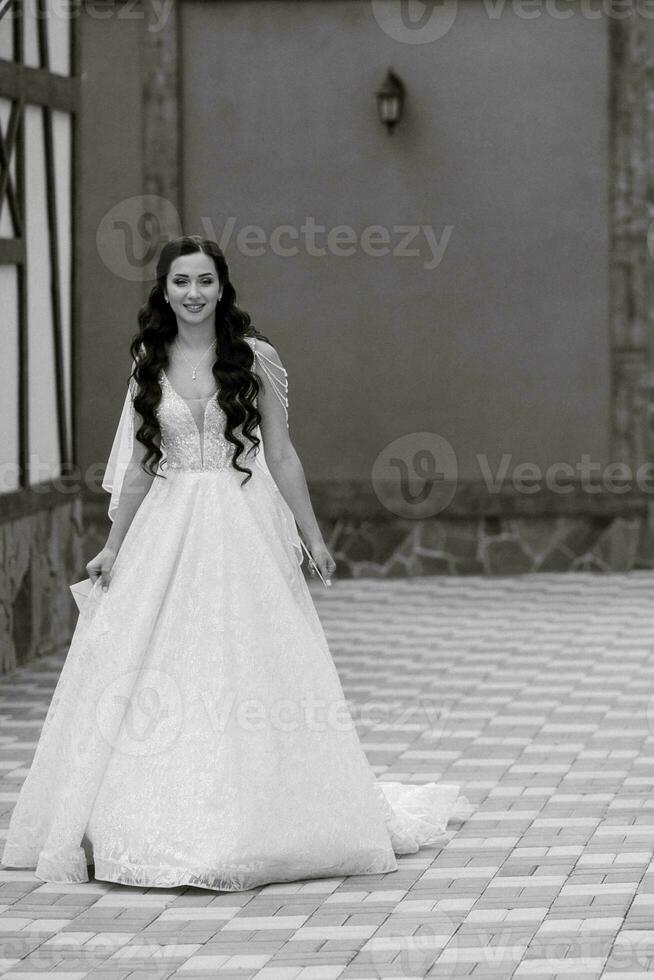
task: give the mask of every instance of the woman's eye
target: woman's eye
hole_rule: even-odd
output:
[[[186,281],[184,280],[175,280],[173,281],[175,285],[186,285]],[[212,284],[213,280],[212,279],[208,279],[206,280],[202,280],[202,284],[204,285],[208,285]]]

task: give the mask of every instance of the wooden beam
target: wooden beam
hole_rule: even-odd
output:
[[[16,63],[21,64],[24,60],[24,17],[23,0],[15,0],[14,7],[13,35],[14,59]]]
[[[27,288],[26,247],[23,239],[23,253],[22,264],[17,268],[18,302],[18,410],[19,430],[18,434],[19,464],[19,481],[22,488],[29,487],[29,351],[27,311],[28,307]],[[23,111],[20,117],[16,139],[15,160],[16,190],[20,214],[24,216],[26,211],[25,115]],[[19,51],[23,50],[22,26],[19,41]]]
[[[20,238],[23,234],[23,217],[19,208],[12,180],[10,167],[12,154],[15,146],[19,123],[22,115],[23,107],[21,101],[13,101],[7,129],[6,141],[0,129],[0,213],[6,196],[9,206],[15,235]]]
[[[81,383],[81,373],[78,369],[79,361],[79,336],[81,329],[82,291],[82,278],[78,265],[79,243],[82,237],[82,196],[79,189],[81,185],[82,163],[81,115],[71,115],[71,166],[69,180],[71,243],[70,320],[70,374],[71,378],[69,391],[71,424],[70,441],[70,451],[72,460],[76,462],[79,458],[79,429],[78,406],[81,402],[79,395],[79,387]],[[82,27],[81,18],[75,18],[71,24],[70,43],[70,71],[72,76],[78,77],[82,71],[81,47]]]
[[[50,263],[50,294],[51,298],[57,419],[60,459],[63,470],[69,465],[69,448],[65,391],[66,378],[65,374],[62,329],[59,252],[54,150],[54,141],[52,111],[50,107],[42,106],[44,137],[46,188],[46,200]]]
[[[10,239],[0,238],[0,265],[23,265],[25,261],[25,243],[22,238]]]
[[[67,421],[65,388],[66,380],[64,366],[61,306],[60,273],[56,188],[53,112],[50,106],[41,106],[43,126],[46,190],[46,204],[50,266],[50,291],[52,318],[57,428],[59,447],[59,460],[63,471],[67,471],[69,464],[69,445],[67,431]],[[47,14],[45,0],[37,0],[38,18],[38,42],[40,63],[46,71],[50,71],[50,61],[46,18]]]
[[[38,105],[45,105],[65,112],[74,113],[78,111],[80,103],[80,84],[77,78],[56,75],[44,69],[28,67],[5,59],[0,59],[0,96]]]

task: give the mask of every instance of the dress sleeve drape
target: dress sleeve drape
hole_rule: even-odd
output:
[[[137,391],[135,379],[131,376],[123,406],[102,482],[102,488],[111,495],[108,510],[109,518],[113,521],[118,504],[126,470],[133,452],[135,425],[135,411],[133,401]]]

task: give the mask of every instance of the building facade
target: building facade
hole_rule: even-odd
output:
[[[495,17],[481,0],[447,4],[414,22],[407,4],[342,0],[171,0],[169,4],[80,3],[63,17],[52,2],[11,2],[0,20],[0,279],[6,316],[2,334],[3,487],[0,498],[2,666],[11,667],[66,642],[76,614],[67,587],[105,540],[107,498],[99,488],[130,370],[129,346],[161,242],[182,232],[216,238],[225,251],[240,304],[277,347],[289,371],[291,431],[307,475],[317,513],[344,576],[649,568],[651,564],[652,431],[650,422],[654,152],[654,27],[640,6],[618,17],[570,3],[564,15],[507,5]],[[376,95],[390,67],[404,84],[403,114],[391,132],[380,118]]]

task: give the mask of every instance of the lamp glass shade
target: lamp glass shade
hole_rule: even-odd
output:
[[[399,100],[397,96],[393,95],[384,95],[379,98],[379,111],[382,122],[387,123],[397,123],[399,116]]]
[[[399,120],[402,113],[404,98],[404,86],[401,80],[390,68],[383,84],[377,92],[378,109],[380,120],[391,129]]]

